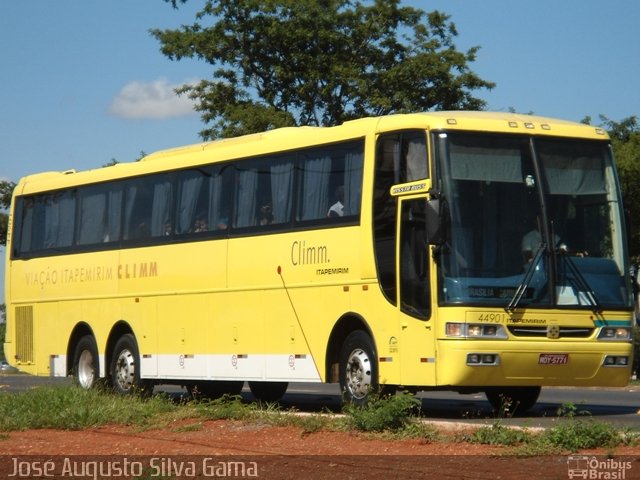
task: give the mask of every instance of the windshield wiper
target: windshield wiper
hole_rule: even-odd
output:
[[[579,296],[582,292],[591,305],[593,313],[597,314],[602,312],[602,309],[597,299],[593,290],[585,278],[575,264],[570,255],[568,255],[566,251],[559,249],[556,253],[562,258],[566,260],[566,264],[573,276],[575,283],[578,288],[578,303],[579,301]]]
[[[545,243],[541,243],[528,266],[523,278],[509,304],[505,308],[506,313],[512,313],[517,307],[529,286],[537,267],[547,247]]]

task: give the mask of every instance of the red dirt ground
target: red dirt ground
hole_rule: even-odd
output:
[[[612,451],[603,449],[548,457],[513,457],[508,448],[447,441],[429,443],[423,440],[385,440],[355,433],[327,431],[305,434],[297,427],[279,427],[230,421],[202,421],[192,420],[160,429],[143,431],[127,426],[107,426],[80,431],[34,430],[7,433],[0,442],[0,477],[7,478],[19,468],[14,478],[126,478],[112,473],[101,476],[90,469],[79,472],[70,468],[121,468],[123,472],[130,466],[143,466],[146,470],[142,478],[206,478],[223,476],[238,477],[225,469],[225,462],[246,462],[245,478],[255,477],[269,479],[381,479],[428,478],[451,479],[492,479],[569,478],[569,471],[578,457],[592,463],[595,455],[601,463],[593,471],[601,476],[588,478],[640,478],[640,447],[620,447]],[[46,477],[43,469],[47,460],[58,476]],[[606,458],[613,453],[614,459]]]

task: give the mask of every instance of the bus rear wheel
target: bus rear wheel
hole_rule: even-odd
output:
[[[99,377],[99,370],[97,345],[92,335],[86,335],[81,337],[77,344],[74,352],[72,373],[75,383],[82,388],[87,390],[93,388],[97,385]]]
[[[491,387],[484,392],[493,409],[501,413],[518,414],[524,413],[533,407],[537,401],[541,391],[541,387]]]
[[[249,387],[253,395],[257,400],[265,402],[278,402],[284,395],[288,387],[288,382],[267,382],[249,381]]]
[[[371,337],[363,331],[357,330],[347,336],[341,349],[339,361],[339,374],[340,386],[343,393],[343,402],[359,406],[365,406],[372,393],[378,392],[378,369],[374,346]]]
[[[152,390],[152,384],[141,381],[140,374],[140,357],[138,347],[135,338],[132,334],[125,334],[119,338],[115,345],[113,352],[110,370],[112,388],[117,393],[123,395],[139,394],[145,396],[150,394]]]

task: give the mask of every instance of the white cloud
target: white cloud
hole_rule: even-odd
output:
[[[193,107],[194,103],[185,94],[178,96],[174,90],[183,84],[170,84],[167,79],[161,78],[149,83],[134,81],[124,86],[112,102],[109,108],[110,113],[116,116],[129,119],[163,119],[187,116],[196,113]]]

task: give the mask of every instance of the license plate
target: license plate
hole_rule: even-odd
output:
[[[568,364],[569,358],[569,354],[554,354],[544,353],[540,354],[538,363],[542,365],[563,365]]]

